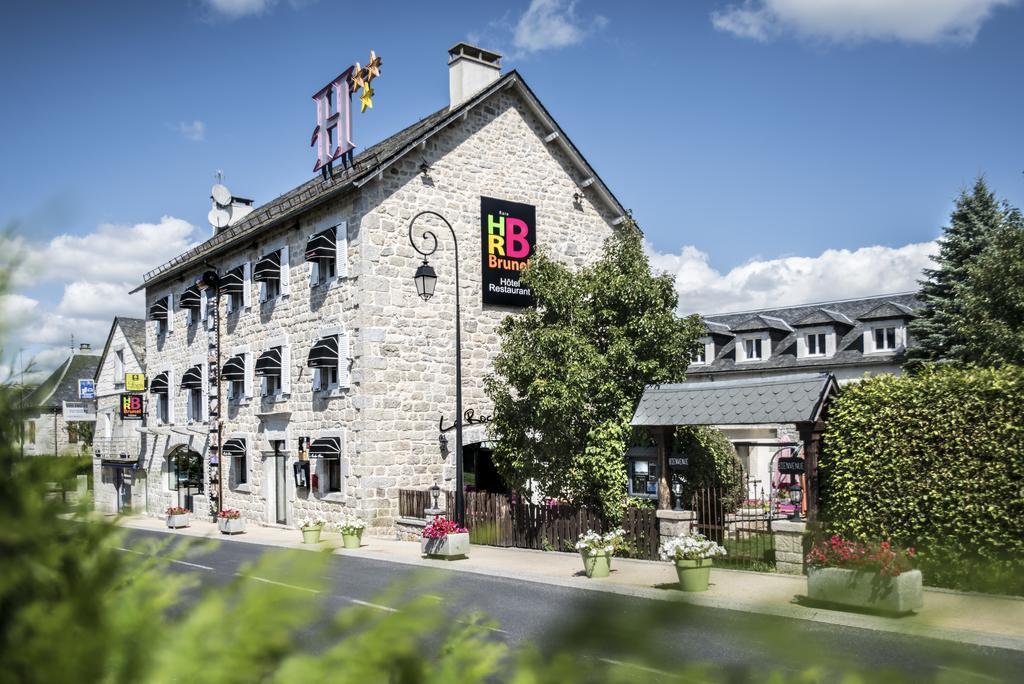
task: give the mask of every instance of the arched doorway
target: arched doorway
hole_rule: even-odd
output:
[[[201,454],[182,445],[172,449],[167,458],[170,487],[177,492],[178,505],[195,513],[194,498],[203,495],[204,491],[203,465]]]

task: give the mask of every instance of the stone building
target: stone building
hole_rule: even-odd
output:
[[[36,388],[23,399],[27,411],[23,431],[23,448],[25,455],[76,455],[90,452],[96,404],[90,399],[82,400],[79,395],[79,380],[93,381],[99,357],[88,344],[82,344]]]
[[[126,374],[145,374],[145,359],[146,323],[144,319],[115,317],[97,365],[95,376],[96,410],[96,427],[93,442],[93,465],[94,503],[96,510],[111,513],[117,513],[143,510],[146,501],[145,470],[138,468],[146,437],[137,429],[142,421],[122,419],[122,398],[129,393],[126,387]]]
[[[518,306],[485,301],[520,295],[513,278],[489,279],[487,251],[498,233],[508,238],[509,256],[516,238],[512,215],[483,213],[488,201],[501,200],[535,215],[535,247],[576,268],[597,259],[604,240],[624,223],[626,212],[516,71],[500,74],[500,55],[461,43],[449,50],[449,104],[357,155],[353,162],[300,185],[217,232],[207,241],[144,276],[147,307],[146,361],[149,383],[144,466],[148,472],[150,511],[181,503],[200,513],[217,506],[216,496],[254,523],[290,526],[309,513],[336,520],[346,510],[362,515],[378,532],[393,529],[398,513],[398,488],[426,488],[436,481],[452,488],[454,445],[448,449],[441,424],[452,423],[455,391],[454,326],[454,248],[447,228],[431,216],[416,224],[417,241],[427,227],[436,233],[438,250],[429,258],[438,275],[436,294],[427,303],[418,299],[413,276],[423,259],[410,244],[410,220],[424,209],[440,213],[451,223],[459,244],[464,406],[478,416],[490,413],[482,382],[498,349],[497,325]],[[486,448],[486,427],[476,424],[466,434],[466,458]],[[220,369],[221,389],[210,382],[209,359]],[[201,276],[212,269],[218,275],[216,288]],[[219,363],[215,341],[218,316],[221,337]],[[210,429],[219,419],[224,423],[219,435]]]

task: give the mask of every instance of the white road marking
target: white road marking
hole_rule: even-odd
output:
[[[116,549],[122,551],[144,556],[154,557],[164,561],[183,565],[208,571],[214,571],[213,567],[165,557],[153,554],[148,554],[131,549],[120,547],[116,547]]]
[[[341,597],[353,604],[373,608],[384,611],[394,613],[400,612],[397,609],[357,599],[345,597]]]
[[[269,584],[271,584],[315,594],[320,593],[320,590],[312,589],[308,588],[276,581],[252,575],[249,575],[241,573],[235,573],[236,576],[242,577],[253,580]]]

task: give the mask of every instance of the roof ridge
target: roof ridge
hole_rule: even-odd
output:
[[[759,314],[766,311],[781,311],[809,307],[820,307],[837,304],[876,299],[883,299],[891,297],[916,296],[919,291],[905,291],[876,295],[872,295],[860,297],[852,297],[844,299],[837,299],[773,307],[769,308],[765,307],[747,310],[723,312],[710,314],[700,314],[702,318],[709,318],[740,315],[747,314]]]

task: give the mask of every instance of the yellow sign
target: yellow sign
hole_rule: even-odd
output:
[[[143,392],[146,388],[146,381],[145,374],[139,373],[127,373],[125,376],[125,390],[129,392]]]

